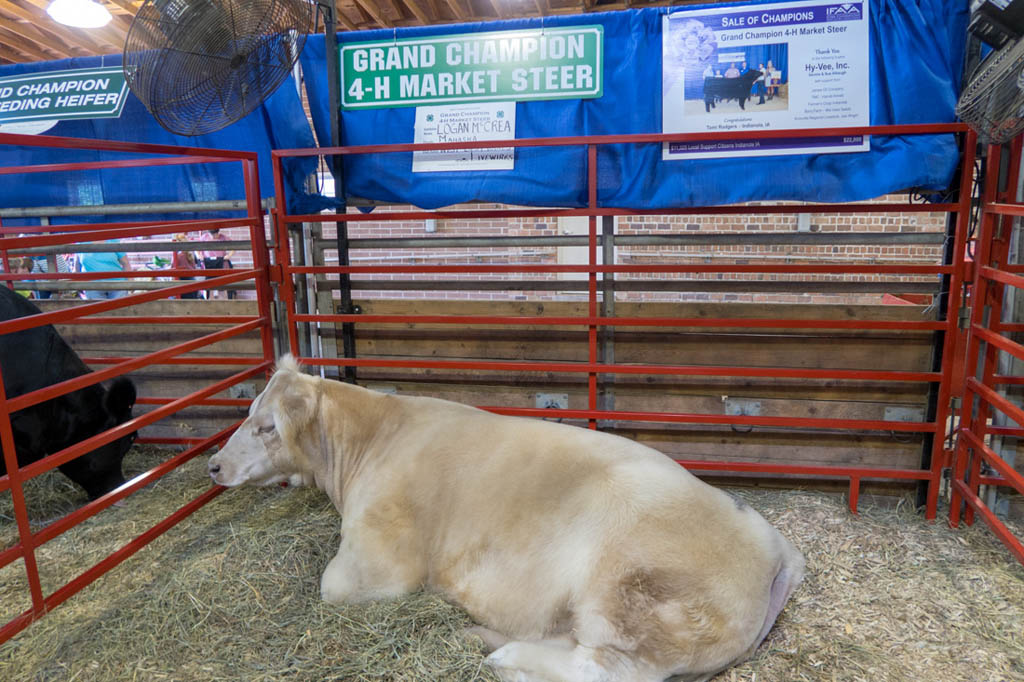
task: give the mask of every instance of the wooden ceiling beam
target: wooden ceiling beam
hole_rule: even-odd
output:
[[[460,6],[457,0],[446,0],[446,3],[453,13],[456,19],[463,20],[468,17]]]
[[[429,17],[426,13],[423,7],[420,6],[416,0],[402,0],[402,2],[410,11],[422,25],[430,25],[431,21]]]
[[[389,28],[393,26],[391,22],[382,16],[382,15],[374,5],[373,0],[355,0],[356,4],[362,8],[381,28]]]
[[[9,31],[25,38],[33,42],[42,47],[52,50],[57,54],[57,58],[74,56],[66,44],[60,42],[60,41],[48,38],[39,31],[30,25],[4,19],[1,25]],[[55,58],[51,55],[45,59],[48,60]]]
[[[22,25],[0,18],[0,28],[2,28],[8,33],[0,34],[0,46],[8,46],[16,49],[20,52],[31,57],[35,60],[42,61],[48,61],[53,60],[55,56],[47,53],[39,48],[33,37],[24,35],[21,31]]]
[[[123,49],[124,39],[123,31],[119,31],[108,26],[94,29],[78,29],[61,25],[54,21],[45,11],[52,0],[22,0],[29,4],[28,10],[35,15],[34,23],[38,24],[43,29],[60,34],[67,34],[78,37],[86,31],[89,39],[103,43],[119,52]],[[14,4],[8,0],[8,7]]]
[[[109,3],[124,11],[124,14],[117,13],[112,11],[112,15],[123,27],[124,32],[127,34],[133,22],[138,10],[138,6],[129,0],[105,0]]]
[[[80,35],[69,27],[60,27],[44,12],[42,14],[45,20],[40,17],[40,12],[34,8],[25,8],[12,2],[0,3],[0,11],[25,21],[36,31],[36,37],[31,39],[49,48],[48,42],[54,42],[46,36],[52,34],[60,39],[76,45],[87,51],[99,54],[105,50],[104,46],[99,42],[93,40],[88,36]],[[50,33],[44,33],[44,29],[50,29]]]
[[[358,30],[355,24],[345,14],[340,3],[335,3],[335,14],[337,22],[342,24],[348,30],[353,31]]]
[[[0,43],[0,64],[5,65],[10,64],[27,63],[31,58],[24,53],[14,49],[5,44]]]
[[[119,7],[129,13],[133,18],[137,12],[137,8],[135,4],[129,0],[106,0],[110,3]]]
[[[379,10],[390,21],[393,26],[402,21],[405,17],[403,10],[405,6],[396,0],[375,0]]]
[[[359,17],[355,19],[354,25],[357,32],[367,28],[367,25],[373,22],[374,17],[367,13],[367,10],[353,0],[338,0],[345,3],[345,8],[354,12]]]
[[[501,6],[502,0],[489,0],[490,4],[494,10],[496,15],[500,19],[506,18]]]

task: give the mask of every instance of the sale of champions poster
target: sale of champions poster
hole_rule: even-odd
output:
[[[673,12],[663,17],[663,133],[691,133],[866,126],[870,124],[868,2],[829,3],[816,0]],[[705,142],[665,143],[663,153],[664,160],[868,151],[870,143],[866,135]]]

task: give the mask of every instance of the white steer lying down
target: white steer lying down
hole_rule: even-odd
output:
[[[401,595],[425,586],[439,591],[486,627],[474,629],[494,651],[487,660],[504,680],[558,682],[702,680],[749,657],[763,640],[804,573],[804,557],[751,507],[704,483],[663,454],[621,437],[544,421],[501,416],[444,400],[388,395],[303,374],[287,355],[238,430],[208,465],[214,481],[222,485],[300,483],[323,488],[342,515],[342,545],[322,575],[321,594],[327,602],[340,603]]]

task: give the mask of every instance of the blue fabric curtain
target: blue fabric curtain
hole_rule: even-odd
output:
[[[873,137],[871,152],[838,154],[662,162],[660,145],[603,146],[599,155],[599,203],[604,206],[642,206],[660,208],[766,200],[855,201],[909,188],[938,192],[948,186],[959,156],[953,135],[935,136]],[[874,125],[952,122],[960,81],[968,15],[968,0],[870,0],[871,64],[871,121]],[[519,102],[516,115],[516,138],[661,132],[661,18],[670,8],[645,9],[544,19],[544,26],[600,24],[605,28],[604,95],[598,99]],[[347,195],[433,208],[472,200],[543,206],[583,206],[586,201],[586,160],[583,148],[517,149],[515,170],[465,173],[411,173],[411,154],[381,154],[347,159],[344,166]],[[413,142],[414,107],[342,112],[343,145]],[[320,140],[328,140],[329,118],[323,37],[311,36],[302,55],[314,124]],[[539,27],[537,19],[338,34],[339,42],[347,42]],[[772,58],[751,52],[750,61]]]
[[[245,197],[240,165],[219,163],[116,170],[24,174],[17,177],[7,176],[0,185],[0,206],[15,207],[238,199]],[[245,118],[217,132],[193,137],[177,136],[163,129],[130,91],[121,117],[113,118],[60,121],[45,135],[253,151],[258,153],[261,196],[274,196],[270,150],[316,146],[293,80],[290,76],[265,102]],[[6,166],[119,159],[141,156],[122,153],[0,146],[0,164]],[[0,66],[0,77],[50,71],[121,65],[121,55]],[[292,205],[300,209],[320,207],[325,203],[305,190],[305,180],[316,168],[316,159],[289,160],[285,174]],[[105,220],[100,216],[85,218],[53,218],[55,224]],[[32,224],[38,222],[7,219],[5,225]],[[141,218],[161,219],[169,216],[152,215]],[[208,217],[193,213],[185,217]]]

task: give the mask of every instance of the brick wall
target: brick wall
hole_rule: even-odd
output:
[[[813,264],[830,263],[897,264],[940,264],[942,244],[892,245],[888,244],[842,245],[829,243],[828,233],[945,233],[946,213],[858,214],[809,214],[803,231],[820,237],[820,243],[757,245],[728,242],[727,234],[793,234],[801,231],[797,214],[709,216],[704,215],[620,216],[616,222],[616,235],[714,235],[726,238],[724,243],[714,245],[668,246],[616,245],[616,263],[626,265],[723,264]],[[352,265],[454,265],[586,263],[586,247],[527,246],[482,248],[353,249],[349,255]],[[554,236],[567,233],[555,218],[512,218],[504,219],[437,219],[434,232],[427,232],[424,221],[377,221],[349,223],[349,234],[351,239],[376,238],[404,238]],[[720,301],[798,303],[882,303],[885,293],[698,291],[618,291],[616,301]],[[619,274],[616,282],[668,281],[713,282],[869,282],[873,281],[934,282],[933,276],[855,275],[791,275],[709,273],[701,274]],[[472,300],[579,300],[586,297],[585,291],[487,291],[359,290],[358,298],[415,298]],[[585,282],[585,275],[560,275],[549,273],[409,275],[381,273],[356,275],[354,280],[401,281],[417,280]],[[134,269],[144,268],[158,252],[130,254]],[[238,250],[232,259],[236,268],[251,267],[251,252]],[[248,228],[228,228],[223,231],[231,240],[248,240]],[[409,206],[377,207],[378,214],[410,210]],[[336,233],[334,224],[324,223],[324,238],[334,240]],[[890,195],[878,201],[905,204],[905,195]],[[337,250],[329,249],[324,253],[328,264],[337,263]],[[508,208],[489,204],[454,208]],[[199,233],[189,233],[190,239],[199,240]]]
[[[945,233],[946,213],[867,214],[811,214],[808,232],[822,236],[818,245],[764,245],[736,244],[677,246],[616,246],[616,264],[818,264],[827,262],[877,264],[938,264],[942,257],[942,245],[830,245],[827,235],[831,232]],[[352,250],[350,258],[353,265],[555,264],[566,262],[564,246],[561,261],[558,247],[530,246],[499,248],[400,249]],[[423,221],[349,223],[349,238],[415,237],[552,236],[563,233],[555,218],[515,218],[507,219],[438,219],[435,232],[428,233]],[[616,235],[709,235],[799,232],[798,215],[750,215],[724,216],[627,216],[617,218]],[[617,300],[784,302],[827,303],[882,303],[885,293],[717,292],[685,291],[618,292]],[[933,276],[711,274],[689,274],[617,275],[616,281],[671,280],[774,282],[866,282],[873,281],[934,282]],[[578,300],[586,293],[547,291],[526,292],[460,291],[409,291],[360,291],[359,298],[386,298]],[[519,280],[558,281],[557,274],[465,275],[373,275],[356,275],[355,280]],[[579,252],[570,262],[586,262],[586,247],[571,247]],[[406,206],[376,208],[381,214],[411,209]],[[905,204],[905,196],[895,194],[880,201]],[[334,239],[334,227],[325,223],[325,237]],[[336,251],[326,251],[327,263],[336,262]],[[472,208],[500,208],[495,205],[476,205]]]

